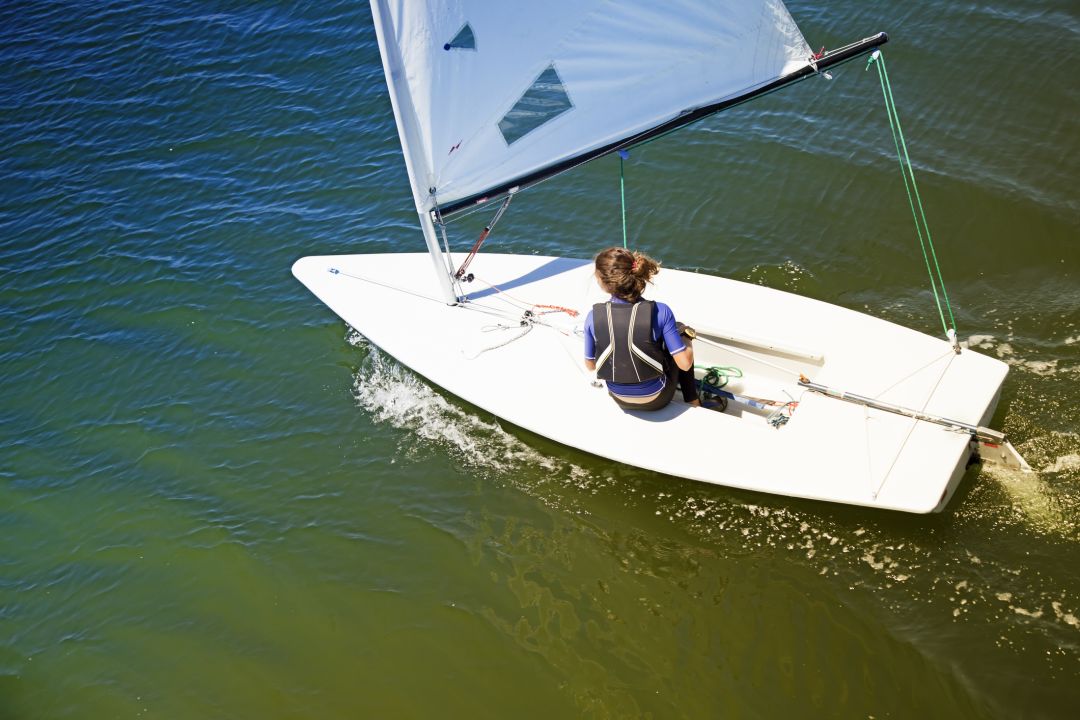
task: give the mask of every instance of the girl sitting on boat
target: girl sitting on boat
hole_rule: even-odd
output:
[[[595,274],[600,287],[611,296],[608,302],[595,304],[585,321],[585,365],[605,381],[610,395],[623,409],[642,410],[657,410],[666,406],[674,396],[677,383],[681,387],[684,401],[693,406],[700,405],[693,373],[693,349],[667,304],[641,299],[645,286],[659,270],[659,264],[647,255],[613,246],[600,252],[595,259]]]

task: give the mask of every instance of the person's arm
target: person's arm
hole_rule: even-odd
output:
[[[694,363],[694,356],[692,347],[688,342],[684,342],[684,338],[680,333],[673,314],[665,304],[657,303],[657,319],[660,323],[661,333],[665,344],[679,369],[685,371],[692,370]]]
[[[595,371],[596,365],[595,359],[589,358],[584,359],[584,364],[587,370],[591,371]]]
[[[677,366],[680,370],[687,371],[692,369],[694,365],[694,357],[692,345],[685,345],[683,350],[676,353],[672,356]]]

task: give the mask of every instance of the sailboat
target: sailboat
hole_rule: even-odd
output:
[[[1008,368],[1005,363],[962,347],[951,330],[941,339],[815,299],[721,277],[663,268],[650,291],[696,330],[695,353],[702,388],[727,405],[723,412],[675,401],[660,411],[636,412],[620,409],[583,362],[583,318],[594,303],[604,301],[589,259],[476,252],[515,196],[553,176],[634,146],[877,50],[889,39],[882,32],[833,51],[814,53],[781,0],[622,0],[552,0],[528,4],[472,0],[371,0],[373,21],[426,252],[303,257],[294,263],[293,274],[336,314],[384,352],[441,388],[518,427],[588,453],[678,478],[768,493],[916,513],[938,512],[948,504],[973,458],[1027,467],[1003,434],[989,428]],[[469,253],[450,251],[445,224],[472,211],[490,213],[491,220]],[[739,314],[716,314],[719,307],[740,307]]]

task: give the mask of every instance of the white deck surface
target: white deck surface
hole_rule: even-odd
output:
[[[669,303],[678,319],[708,334],[750,338],[798,350],[802,355],[765,350],[752,344],[732,345],[742,356],[696,342],[697,363],[735,365],[747,375],[732,391],[772,399],[801,401],[789,423],[778,430],[768,425],[763,414],[732,407],[725,413],[686,406],[679,398],[660,412],[626,412],[617,407],[584,369],[580,329],[590,305],[605,299],[593,280],[591,261],[532,256],[481,254],[470,268],[480,279],[464,287],[471,302],[453,307],[438,299],[430,258],[426,253],[305,257],[295,263],[292,273],[339,316],[392,357],[444,389],[522,428],[602,457],[678,477],[771,493],[919,513],[941,510],[956,489],[969,455],[969,436],[931,424],[807,392],[796,383],[800,372],[818,383],[972,424],[989,422],[1008,366],[968,349],[957,356],[944,341],[865,315],[792,294],[726,279],[674,270],[662,270],[645,297]],[[561,312],[542,316],[555,327],[541,326],[500,348],[484,351],[519,334],[522,309],[509,302],[511,297],[525,302],[573,307],[582,313],[575,319]],[[744,357],[749,353],[789,372]],[[687,447],[711,449],[708,453],[684,452]]]

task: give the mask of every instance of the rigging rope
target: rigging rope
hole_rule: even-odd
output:
[[[518,326],[521,329],[519,333],[501,342],[484,348],[480,350],[472,356],[465,356],[469,360],[474,360],[484,353],[504,347],[524,337],[531,332],[535,325],[527,313],[520,322]],[[514,329],[514,326],[500,324],[482,327],[482,332],[488,332]]]
[[[955,329],[956,323],[948,297],[921,200],[915,181],[914,173],[900,124],[888,77],[883,52],[876,50],[869,56],[865,70],[872,65],[876,65],[885,101],[887,113],[910,207],[916,227],[917,234],[930,279],[935,301],[946,336],[951,340],[958,353],[959,347]],[[942,297],[952,328],[947,324],[942,306]],[[940,297],[938,290],[940,284]]]
[[[629,156],[629,152],[623,148],[617,151],[620,161],[620,188],[621,204],[622,226],[623,246],[624,250],[628,248],[627,237],[626,204],[624,173],[624,162]]]
[[[510,204],[514,196],[512,192],[506,196],[504,201],[498,209],[493,218],[484,228],[480,235],[473,245],[465,259],[454,275],[455,280],[460,280],[464,277],[468,267],[478,252],[481,246],[490,234]],[[444,236],[445,234],[445,224],[444,226]]]
[[[560,326],[547,321],[544,316],[556,313],[567,313],[571,318],[579,315],[576,310],[555,305],[531,304],[510,296],[495,286],[485,282],[500,295],[507,295],[508,299],[503,300],[512,306],[516,304],[527,307],[520,316],[516,317],[503,311],[468,301],[463,302],[453,307],[460,310],[467,310],[493,316],[514,324],[499,323],[482,327],[481,332],[505,331],[520,328],[518,333],[493,345],[481,349],[473,355],[464,357],[472,361],[487,352],[504,347],[526,336],[537,326],[547,327],[569,337],[572,333]],[[378,281],[368,277],[352,274],[335,267],[328,267],[327,271],[332,274],[364,282],[427,300],[445,307],[444,300],[419,294],[401,287]]]
[[[535,314],[545,314],[561,312],[566,314],[573,319],[579,315],[579,311],[575,309],[563,306],[551,304],[532,303],[515,297],[507,292],[484,279],[473,275],[474,279],[482,283],[495,291],[497,297],[510,304],[515,304],[528,311],[533,311],[540,310]]]

